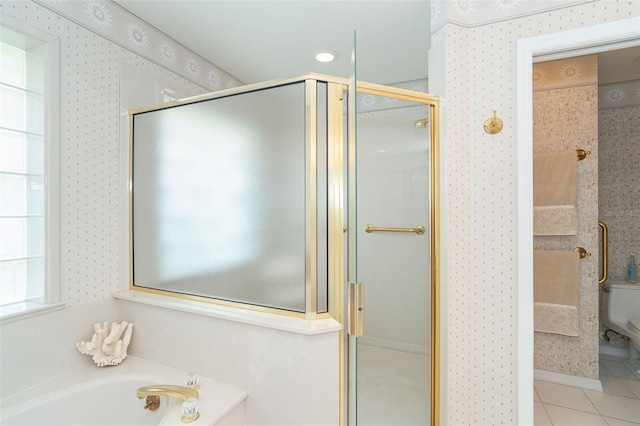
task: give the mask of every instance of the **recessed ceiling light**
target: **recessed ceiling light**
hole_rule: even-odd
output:
[[[319,52],[318,52],[315,57],[317,61],[325,63],[334,61],[337,57],[337,53],[330,50],[324,50]]]

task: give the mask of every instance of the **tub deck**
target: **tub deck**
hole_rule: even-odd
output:
[[[29,410],[37,410],[39,406],[57,400],[56,410],[61,403],[60,411],[71,410],[83,403],[83,398],[99,396],[99,385],[116,383],[125,380],[129,383],[138,382],[146,385],[163,384],[184,385],[184,379],[188,372],[175,369],[129,355],[120,365],[109,367],[97,367],[92,363],[76,369],[0,401],[1,423],[5,424],[4,420]],[[248,393],[233,386],[201,376],[200,381],[200,418],[193,425],[234,424],[239,421],[244,424],[244,401],[247,397]],[[158,423],[163,425],[176,424],[181,425],[181,399],[162,397],[166,412]],[[137,399],[135,389],[124,388],[122,392],[131,393],[131,401],[125,396],[132,410],[139,410],[144,413],[144,399]],[[43,419],[43,423],[56,424],[55,413],[47,412],[47,419]],[[117,407],[109,406],[109,400],[104,400],[105,410],[118,410],[120,415],[124,415]],[[66,408],[64,401],[70,401]]]

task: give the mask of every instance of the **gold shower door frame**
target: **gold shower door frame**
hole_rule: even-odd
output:
[[[430,235],[431,335],[431,425],[438,425],[440,421],[440,401],[439,397],[440,375],[440,336],[439,332],[440,302],[440,231],[439,102],[436,96],[393,87],[358,81],[355,89],[348,79],[313,73],[305,75],[245,86],[179,100],[129,111],[129,250],[133,254],[133,116],[136,114],[283,85],[304,80],[306,85],[305,112],[306,180],[305,184],[307,225],[305,250],[307,254],[305,292],[305,312],[301,313],[254,305],[135,286],[133,274],[133,256],[129,256],[130,289],[169,296],[184,300],[192,300],[214,304],[311,320],[331,316],[343,326],[339,334],[339,424],[353,426],[355,422],[355,399],[350,395],[355,391],[354,368],[349,368],[352,353],[349,349],[354,339],[346,333],[348,300],[344,290],[355,273],[355,239],[351,237],[345,254],[345,241],[351,229],[356,230],[355,206],[356,202],[355,158],[356,128],[355,92],[375,95],[424,104],[430,107],[429,192],[429,213],[427,235]],[[317,188],[316,152],[317,120],[316,85],[318,81],[327,83],[327,247],[328,313],[318,313],[316,252],[317,242],[316,192]],[[348,91],[350,99],[345,123],[344,96]],[[348,265],[348,281],[345,265],[346,261]],[[345,139],[345,125],[348,133]]]
[[[440,171],[439,124],[439,101],[436,96],[393,87],[358,81],[355,90],[351,86],[348,116],[347,192],[348,196],[348,230],[354,230],[353,237],[348,239],[348,282],[357,283],[357,269],[356,258],[357,252],[356,235],[357,223],[356,216],[357,194],[356,163],[357,115],[354,96],[355,92],[414,102],[428,105],[430,110],[429,130],[430,134],[429,161],[429,213],[427,234],[431,237],[429,243],[430,254],[431,318],[431,342],[430,425],[440,425],[440,329]],[[356,353],[357,337],[348,335],[346,328],[349,320],[347,312],[350,300],[335,303],[335,307],[344,306],[343,314],[329,311],[334,315],[338,313],[343,329],[340,340],[341,349],[340,374],[340,424],[352,426],[357,425],[357,397]],[[346,297],[345,292],[334,290],[335,294]],[[330,249],[338,249],[337,245],[330,245]]]

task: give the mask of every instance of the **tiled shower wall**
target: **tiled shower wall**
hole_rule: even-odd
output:
[[[577,173],[577,206],[578,234],[573,236],[534,236],[534,250],[552,250],[571,251],[575,247],[584,247],[592,255],[580,260],[579,305],[579,337],[573,337],[550,333],[534,332],[534,369],[594,379],[598,379],[598,261],[599,257],[598,234],[598,153],[597,54],[569,59],[539,63],[533,66],[533,153],[570,151],[581,149],[593,152],[583,160],[578,162]]]

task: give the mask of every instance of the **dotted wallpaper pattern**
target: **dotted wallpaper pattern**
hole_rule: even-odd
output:
[[[432,37],[432,51],[444,51],[443,56],[429,59],[444,64],[444,89],[440,93],[446,115],[442,130],[445,135],[444,198],[447,202],[445,219],[448,232],[443,253],[447,267],[444,293],[447,298],[443,304],[447,329],[446,375],[444,380],[447,414],[442,423],[460,425],[517,424],[517,351],[516,306],[518,293],[517,266],[517,96],[516,41],[520,39],[640,16],[640,3],[633,1],[594,1],[470,28],[446,22]],[[504,129],[498,135],[487,135],[483,129],[483,122],[492,115],[493,109],[504,122]],[[438,73],[431,71],[430,87],[442,86],[432,76]],[[493,2],[477,2],[478,6],[487,7]]]
[[[0,10],[3,16],[9,16],[25,24],[59,37],[61,42],[60,116],[61,170],[61,299],[71,306],[108,298],[115,292],[127,287],[129,283],[119,283],[120,268],[128,268],[119,262],[121,243],[119,236],[121,224],[120,211],[120,162],[124,158],[120,152],[120,122],[119,63],[125,61],[159,79],[170,82],[177,87],[204,94],[206,90],[173,73],[31,1],[3,1]]]

